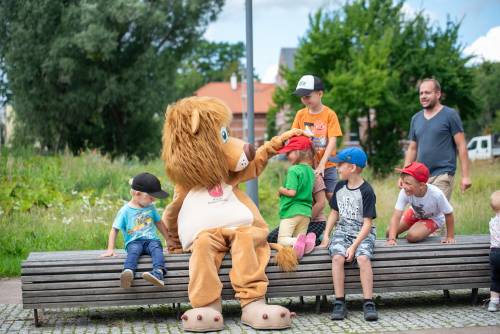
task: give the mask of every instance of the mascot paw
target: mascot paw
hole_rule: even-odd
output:
[[[243,324],[247,325],[255,329],[283,329],[291,327],[292,319],[296,314],[281,306],[277,305],[267,305],[263,299],[261,299],[250,303],[243,307],[241,320]]]
[[[220,311],[221,309],[221,304],[219,300],[205,307],[194,308],[185,312],[181,317],[183,329],[184,331],[197,332],[204,332],[219,331],[224,329],[224,322],[223,317]]]

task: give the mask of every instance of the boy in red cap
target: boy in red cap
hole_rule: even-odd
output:
[[[286,179],[283,186],[279,188],[280,204],[280,223],[278,237],[278,243],[284,246],[292,246],[299,260],[303,255],[312,251],[315,245],[316,237],[314,233],[305,234],[309,225],[312,212],[312,194],[315,177],[314,171],[311,166],[313,162],[313,155],[311,139],[305,136],[297,136],[291,138],[288,142],[279,152],[281,154],[286,154],[288,161],[293,165],[288,168]]]
[[[427,184],[430,175],[429,170],[425,165],[419,162],[412,162],[403,169],[397,169],[401,174],[402,184],[402,188],[399,194],[387,233],[387,245],[396,245],[396,239],[399,234],[408,231],[406,238],[409,242],[418,242],[423,240],[446,223],[447,236],[442,241],[442,243],[455,243],[454,234],[454,222],[453,209],[442,191],[432,184]],[[407,204],[410,204],[410,208],[403,212]]]

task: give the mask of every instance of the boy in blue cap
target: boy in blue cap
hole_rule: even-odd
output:
[[[365,320],[370,321],[378,320],[378,316],[373,299],[373,275],[371,263],[376,236],[376,232],[371,220],[376,219],[376,197],[371,185],[360,176],[367,161],[367,157],[364,151],[356,146],[342,150],[334,157],[329,159],[338,164],[338,173],[341,181],[337,183],[330,204],[332,209],[327,221],[323,239],[319,247],[328,247],[332,260],[332,270],[335,296],[335,300],[331,316],[331,320],[343,320],[347,314],[344,291],[344,263],[356,260],[360,269],[360,277],[364,299],[363,308]],[[330,241],[330,233],[335,224],[338,224]]]

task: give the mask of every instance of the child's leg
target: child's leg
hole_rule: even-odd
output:
[[[429,219],[419,221],[412,226],[408,231],[406,238],[408,241],[412,243],[421,241],[426,238],[435,231],[437,230],[438,226],[435,222]]]
[[[293,233],[293,236],[296,237],[301,234],[306,234],[307,232],[310,221],[310,218],[305,216],[296,216],[300,218],[297,222],[297,224]]]
[[[160,240],[156,240],[152,239],[154,240],[149,240],[146,244],[146,253],[152,257],[153,269],[153,270],[158,269],[163,270],[161,271],[165,274],[166,273],[164,256],[163,253],[163,249]]]
[[[490,296],[490,300],[496,303],[496,304],[500,303],[499,299],[500,295],[500,248],[491,248],[489,257],[491,270],[491,275]]]
[[[370,258],[364,255],[362,255],[356,258],[360,269],[360,277],[363,293],[363,299],[373,299],[373,273]]]
[[[297,216],[289,218],[283,219],[280,222],[278,237],[278,243],[284,246],[293,246],[297,238],[293,237],[295,229],[298,224],[303,216]]]
[[[124,264],[124,269],[129,269],[133,271],[135,273],[136,270],[139,257],[142,255],[143,251],[143,241],[141,240],[137,240],[135,241],[131,241],[128,245],[126,250],[127,252],[127,257]]]
[[[334,293],[336,298],[343,298],[345,293],[344,292],[344,281],[345,277],[344,268],[345,260],[345,256],[337,254],[333,256],[332,261],[332,273],[334,288]]]

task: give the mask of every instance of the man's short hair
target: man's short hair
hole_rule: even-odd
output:
[[[418,85],[419,90],[420,90],[420,86],[425,82],[433,82],[434,84],[435,90],[441,92],[441,86],[438,80],[437,80],[433,78],[425,78],[421,80]]]

